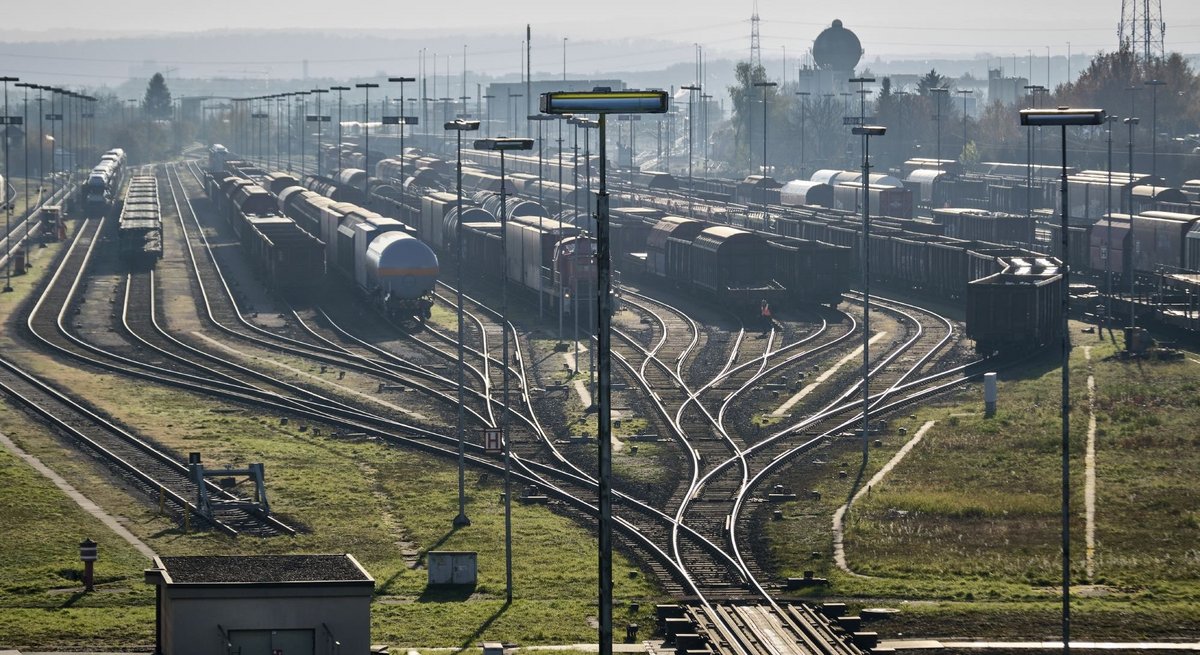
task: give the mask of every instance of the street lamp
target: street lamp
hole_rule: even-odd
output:
[[[611,286],[608,197],[606,182],[606,119],[608,114],[643,113],[665,113],[670,105],[666,91],[627,91],[613,92],[609,89],[598,88],[591,92],[568,92],[548,93],[541,95],[540,108],[544,114],[598,114],[599,144],[599,183],[597,216],[596,255],[598,281],[597,288],[597,330],[598,386],[597,390],[598,452],[598,525],[599,651],[601,655],[612,655],[612,530],[611,461]]]
[[[935,153],[938,169],[942,169],[941,146],[941,138],[942,116],[941,112],[942,104],[942,98],[950,93],[947,87],[933,87],[928,90],[935,96],[936,112],[934,119],[937,123],[936,149]]]
[[[1144,85],[1152,88],[1152,165],[1151,170],[1152,177],[1156,177],[1157,138],[1158,134],[1157,127],[1157,88],[1168,83],[1157,79],[1144,81]]]
[[[364,121],[363,125],[364,135],[364,169],[369,169],[370,156],[369,147],[369,92],[371,88],[379,88],[379,83],[357,83],[355,87],[364,89],[365,98],[364,101]],[[370,175],[364,175],[364,203],[369,199],[369,183]]]
[[[1130,222],[1130,256],[1129,279],[1130,328],[1136,327],[1136,307],[1135,303],[1136,283],[1136,251],[1133,234],[1135,213],[1132,206],[1132,192],[1134,176],[1133,162],[1134,140],[1134,129],[1140,122],[1139,118],[1130,116],[1122,121],[1128,126],[1128,177],[1126,187],[1123,194],[1128,196],[1126,207]]]
[[[507,291],[507,269],[500,272],[502,284],[501,319],[503,336],[502,340],[503,376],[503,409],[501,417],[502,442],[504,447],[505,488],[505,539],[506,561],[506,600],[511,604],[513,597],[512,551],[511,534],[511,452],[508,429],[509,417],[509,374],[510,368],[508,344]],[[507,258],[507,225],[505,201],[506,186],[505,173],[505,151],[527,151],[532,149],[534,140],[525,138],[496,137],[475,140],[474,149],[499,152],[500,162],[500,190],[501,258],[502,266],[506,266]],[[462,234],[461,224],[458,233]]]
[[[1102,109],[1075,109],[1060,107],[1056,109],[1028,109],[1020,111],[1020,123],[1025,126],[1059,126],[1061,130],[1061,245],[1063,254],[1061,292],[1061,325],[1062,387],[1061,391],[1062,441],[1062,469],[1061,482],[1062,504],[1062,640],[1064,653],[1069,652],[1070,630],[1070,518],[1069,415],[1070,408],[1069,389],[1069,365],[1070,347],[1069,314],[1070,264],[1068,260],[1069,255],[1067,153],[1067,126],[1091,126],[1106,123],[1106,112]]]
[[[444,129],[456,131],[457,137],[457,210],[458,214],[457,249],[457,306],[458,328],[457,350],[458,362],[458,410],[457,425],[458,447],[458,472],[459,512],[453,522],[454,527],[468,527],[471,523],[465,512],[464,443],[465,418],[464,411],[464,352],[463,289],[463,265],[464,253],[463,248],[462,199],[462,160],[461,155],[462,135],[463,131],[479,131],[479,121],[458,120],[445,123]],[[389,81],[401,81],[398,79],[389,77]]]
[[[778,86],[776,82],[764,81],[760,82],[755,82],[753,86],[763,88],[763,163],[762,174],[764,177],[768,175],[767,161],[767,89]],[[764,202],[764,211],[765,209],[765,200]]]
[[[873,136],[884,136],[887,128],[883,126],[860,125],[852,128],[852,133],[863,138],[862,186],[863,236],[863,252],[861,260],[863,291],[863,377],[862,387],[863,395],[862,423],[863,469],[867,466],[869,452],[869,365],[870,321],[869,312],[870,268],[869,177],[870,166],[869,157],[869,139]]]

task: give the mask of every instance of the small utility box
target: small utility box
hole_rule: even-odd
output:
[[[482,655],[504,655],[504,645],[500,642],[482,642]]]
[[[473,551],[429,551],[427,555],[428,577],[428,585],[465,585],[474,586],[477,582],[477,553]]]

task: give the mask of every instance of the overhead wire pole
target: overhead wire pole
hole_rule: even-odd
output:
[[[1034,126],[1061,127],[1061,153],[1062,157],[1061,176],[1061,245],[1064,256],[1061,267],[1062,274],[1061,289],[1061,446],[1062,450],[1061,469],[1062,607],[1061,625],[1063,654],[1067,655],[1070,650],[1070,421],[1069,373],[1070,353],[1069,307],[1070,267],[1065,255],[1069,252],[1067,146],[1067,126],[1099,125],[1106,122],[1105,111],[1101,109],[1071,109],[1063,107],[1056,109],[1027,109],[1020,112],[1021,125]]]
[[[631,91],[613,92],[609,89],[597,89],[592,92],[576,93],[569,92],[549,93],[541,95],[540,110],[552,114],[598,114],[600,173],[596,220],[597,312],[598,387],[597,391],[598,451],[598,585],[599,651],[601,655],[613,655],[612,607],[612,542],[611,437],[611,342],[612,284],[609,233],[609,199],[606,180],[606,115],[610,113],[666,113],[669,95],[663,91]]]
[[[457,315],[457,399],[458,475],[458,495],[459,511],[453,522],[455,528],[472,525],[465,511],[465,452],[464,351],[463,266],[464,253],[463,244],[462,205],[462,132],[467,131],[479,131],[479,121],[457,120],[445,123],[444,128],[455,131],[457,136],[457,194],[456,203],[459,223],[456,242],[456,270],[457,276],[456,287]],[[399,81],[396,77],[390,81]]]

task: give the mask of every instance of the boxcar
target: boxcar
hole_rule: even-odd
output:
[[[1043,259],[1035,260],[1013,259],[1003,271],[968,284],[966,335],[976,342],[976,351],[982,354],[997,352],[1017,352],[1037,349],[1057,342],[1061,336],[1062,310],[1062,278],[1058,261]]]

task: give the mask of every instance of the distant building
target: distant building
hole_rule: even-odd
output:
[[[988,105],[998,100],[1005,106],[1012,106],[1022,101],[1027,94],[1025,88],[1029,83],[1028,78],[1022,77],[1003,77],[1003,69],[988,69]]]
[[[541,94],[556,91],[590,91],[597,87],[608,87],[615,91],[626,89],[626,84],[620,80],[608,79],[606,80],[535,80],[530,83],[532,98],[528,100],[524,97],[527,91],[525,82],[494,82],[485,87],[484,94],[494,96],[490,101],[484,103],[483,115],[476,118],[486,121],[491,118],[493,135],[506,134],[506,127],[517,125],[523,136],[525,116],[538,113],[538,102]]]
[[[802,67],[799,71],[799,91],[811,93],[815,96],[832,93],[837,94],[851,90],[848,80],[854,76],[854,71],[862,57],[863,49],[860,40],[854,32],[844,27],[841,20],[834,20],[831,26],[822,31],[813,42],[812,55],[816,67]]]

